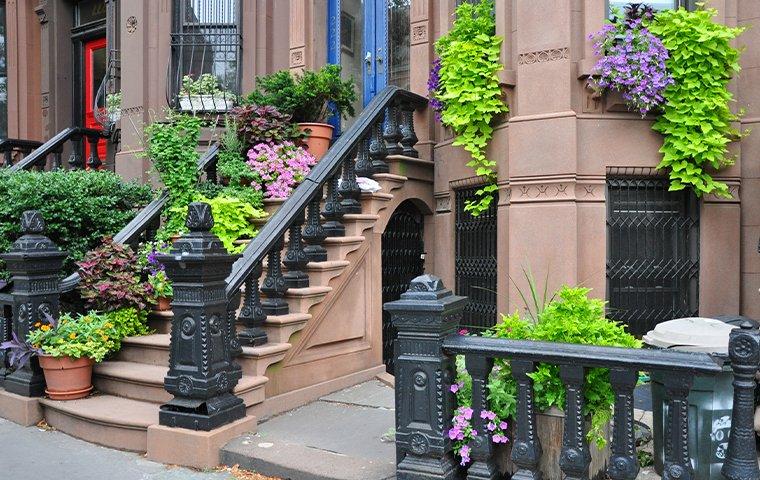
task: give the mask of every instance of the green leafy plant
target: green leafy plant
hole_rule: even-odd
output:
[[[538,322],[520,318],[519,314],[504,315],[499,323],[483,335],[497,338],[570,343],[590,345],[640,348],[641,342],[627,332],[624,326],[617,322],[606,319],[603,300],[588,298],[589,288],[563,286],[538,315]],[[611,418],[614,396],[609,381],[609,370],[596,368],[589,370],[584,387],[585,404],[583,413],[592,421],[588,437],[601,448],[606,443],[603,428]],[[507,361],[497,359],[488,384],[490,407],[501,418],[512,418],[515,413],[516,385]],[[559,376],[559,369],[556,365],[540,364],[535,372],[530,374],[534,383],[535,405],[541,412],[555,406],[564,410],[566,394],[564,386]],[[461,375],[467,375],[464,370],[458,367],[458,381],[462,382]]]
[[[741,134],[731,124],[739,119],[728,106],[734,98],[727,87],[733,75],[739,71],[739,51],[731,45],[732,40],[743,32],[744,28],[733,28],[714,22],[713,17],[718,14],[716,9],[689,11],[682,8],[676,10],[665,10],[657,13],[648,30],[660,38],[670,55],[666,62],[667,68],[675,81],[664,92],[665,102],[663,111],[654,124],[653,129],[665,136],[660,152],[664,155],[658,168],[669,170],[672,191],[692,187],[696,195],[713,194],[723,197],[730,197],[727,185],[713,179],[708,169],[719,169],[732,164],[734,160],[728,156],[727,145]]]
[[[163,224],[158,236],[162,240],[167,240],[170,236],[184,231],[185,217],[176,215],[178,210],[186,207],[196,195],[199,178],[198,165],[199,154],[197,150],[202,124],[201,118],[170,112],[166,122],[154,122],[146,126],[146,155],[151,161],[169,195],[169,200]]]
[[[81,280],[78,287],[80,295],[85,302],[87,308],[102,312],[108,312],[132,307],[142,310],[146,309],[153,299],[150,285],[142,280],[142,269],[138,256],[128,245],[124,245],[114,242],[112,238],[105,236],[101,246],[89,252],[82,261],[78,263]]]
[[[555,296],[549,297],[548,292],[549,268],[544,281],[544,289],[539,297],[539,288],[530,267],[522,266],[522,272],[528,286],[528,295],[520,288],[511,275],[509,277],[524,305],[524,310],[525,314],[533,323],[537,323],[540,316],[546,306],[555,298]]]
[[[282,113],[277,107],[270,105],[258,105],[254,104],[236,107],[231,111],[237,132],[237,139],[241,144],[238,151],[242,152],[259,143],[280,143],[288,141],[296,141],[304,137],[304,133],[299,131],[290,114]]]
[[[154,298],[169,298],[173,297],[173,287],[172,283],[167,276],[165,270],[159,270],[148,275],[148,283],[151,287]]]
[[[211,182],[202,182],[198,188],[199,194],[208,199],[212,199],[218,196],[234,197],[250,205],[255,209],[261,209],[263,206],[263,194],[261,190],[253,188],[249,186],[236,185],[232,184],[226,186]]]
[[[189,75],[185,75],[182,80],[182,85],[179,94],[181,96],[219,95],[223,95],[226,97],[234,97],[234,95],[228,92],[224,92],[220,87],[218,79],[215,75],[208,73],[202,74],[196,79]]]
[[[45,234],[62,249],[69,252],[64,268],[63,273],[68,274],[76,270],[75,262],[81,260],[86,252],[98,246],[103,236],[115,234],[129,222],[141,208],[151,200],[152,192],[149,186],[124,181],[121,177],[111,172],[74,170],[70,171],[36,172],[28,171],[10,172],[0,169],[0,231],[0,253],[6,253],[14,240],[20,236],[20,217],[25,210],[39,210],[45,221]],[[0,278],[3,278],[2,265],[0,260]]]
[[[442,105],[441,122],[452,129],[456,137],[453,145],[462,147],[472,156],[467,165],[475,170],[476,175],[483,177],[488,183],[478,191],[479,199],[467,204],[466,210],[475,216],[487,210],[493,200],[496,189],[496,162],[487,158],[486,150],[493,133],[492,123],[496,117],[508,111],[508,106],[504,103],[497,74],[503,67],[499,61],[502,38],[495,35],[494,0],[482,0],[475,5],[464,1],[457,9],[453,29],[436,41],[435,48],[440,59],[439,82],[434,96]]]
[[[107,354],[117,349],[117,344],[113,325],[105,316],[94,312],[83,315],[73,316],[69,314],[62,314],[56,323],[50,316],[46,322],[34,326],[38,327],[31,331],[27,339],[34,348],[39,349],[46,355],[57,357],[68,357],[75,359],[86,357],[98,362],[102,361]]]
[[[267,76],[257,78],[257,88],[246,99],[246,104],[275,106],[280,112],[290,115],[293,122],[300,123],[310,122],[319,123],[325,123],[333,114],[345,118],[355,115],[354,104],[356,99],[355,84],[353,78],[344,81],[341,76],[341,65],[326,65],[318,71],[306,71],[301,75],[294,75],[288,70],[283,70]]]
[[[218,154],[217,167],[217,173],[222,177],[227,179],[231,185],[249,185],[253,182],[260,183],[260,178],[258,174],[252,170],[244,160],[243,153],[244,148],[243,144],[238,136],[238,128],[236,122],[228,117],[225,117],[225,130],[222,135],[220,141],[222,148]]]
[[[111,335],[115,345],[112,351],[119,351],[121,344],[121,340],[128,337],[148,335],[153,332],[147,325],[147,311],[129,307],[105,313],[103,316],[109,322],[105,325],[112,331]]]
[[[122,101],[122,92],[117,92],[115,93],[111,93],[106,96],[106,112],[112,116],[120,113],[121,109]]]

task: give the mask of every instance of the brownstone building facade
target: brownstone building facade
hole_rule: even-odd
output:
[[[519,305],[518,288],[524,288],[523,268],[529,267],[541,284],[548,271],[549,290],[565,283],[586,285],[610,301],[611,312],[634,323],[690,315],[742,314],[760,318],[760,257],[756,251],[760,234],[760,134],[754,133],[730,145],[737,163],[715,175],[730,185],[732,199],[670,194],[657,167],[662,137],[651,130],[652,119],[627,110],[616,93],[598,97],[585,85],[596,61],[588,35],[600,29],[614,0],[495,0],[496,31],[503,39],[500,79],[511,113],[496,127],[489,155],[498,162],[498,201],[493,211],[476,221],[461,213],[461,203],[481,182],[466,165],[467,157],[429,113],[416,117],[421,158],[434,162],[434,211],[425,216],[425,268],[473,299],[472,322],[476,326]],[[452,24],[457,0],[40,0],[4,1],[5,121],[7,137],[44,140],[70,125],[91,125],[91,114],[108,91],[122,91],[121,117],[108,144],[108,165],[123,176],[149,182],[149,163],[137,155],[142,147],[142,126],[173,108],[181,74],[213,73],[225,89],[244,94],[253,88],[256,76],[287,68],[297,71],[340,61],[346,75],[355,75],[363,103],[388,82],[424,95],[435,42]],[[750,28],[736,42],[746,48],[741,59],[742,71],[732,83],[737,108],[746,108],[740,127],[752,129],[760,120],[760,28]],[[712,0],[721,23],[750,26],[760,21],[759,0]],[[674,8],[679,0],[657,0],[655,7]]]

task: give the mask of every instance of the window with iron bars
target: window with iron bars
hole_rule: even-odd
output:
[[[179,110],[208,112],[225,111],[231,108],[240,94],[241,52],[242,41],[240,0],[173,0],[173,27],[171,37],[171,60],[167,77],[167,101],[171,107]]]

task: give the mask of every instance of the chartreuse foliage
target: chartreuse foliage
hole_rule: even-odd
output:
[[[84,315],[72,316],[68,314],[63,314],[57,323],[48,321],[35,325],[36,329],[32,330],[27,339],[33,348],[40,350],[45,354],[55,357],[68,357],[75,359],[86,357],[98,362],[102,361],[107,354],[117,349],[118,340],[115,335],[114,325],[104,316],[93,312]]]
[[[641,343],[620,324],[605,318],[603,300],[588,298],[589,288],[563,286],[538,315],[538,320],[535,324],[529,319],[521,319],[517,313],[503,316],[501,321],[484,335],[498,338],[570,343],[590,345],[640,348]],[[611,418],[614,395],[609,382],[609,370],[596,368],[588,371],[584,388],[585,399],[584,414],[591,419],[592,427],[589,433],[589,439],[595,441],[600,448],[606,443],[602,428]],[[488,399],[492,410],[501,418],[513,418],[516,410],[516,386],[507,361],[497,359],[488,386]],[[541,412],[552,407],[565,408],[566,393],[559,375],[559,369],[556,365],[540,364],[531,377],[534,381],[535,405]],[[465,370],[458,365],[459,380],[465,390],[472,388]]]
[[[682,9],[660,11],[649,26],[649,30],[661,39],[670,56],[666,63],[668,69],[675,82],[666,89],[664,111],[652,128],[664,135],[664,143],[660,150],[664,157],[658,167],[670,170],[671,190],[681,190],[690,186],[698,196],[705,194],[713,194],[724,197],[730,197],[727,185],[713,179],[707,168],[718,169],[734,163],[728,156],[727,144],[740,133],[730,124],[739,118],[728,108],[733,96],[727,87],[734,73],[739,71],[739,50],[731,46],[731,41],[743,32],[743,28],[732,28],[712,21],[718,10],[712,9],[689,11]]]
[[[499,61],[502,38],[495,35],[494,0],[482,0],[476,4],[465,2],[456,9],[456,19],[452,29],[437,41],[435,47],[441,61],[439,86],[435,96],[442,104],[441,123],[451,128],[456,136],[454,145],[463,147],[472,157],[467,165],[475,170],[476,175],[484,177],[488,184],[478,191],[480,198],[465,207],[475,216],[486,210],[492,201],[496,186],[496,162],[487,158],[486,150],[493,133],[492,120],[509,109],[503,101],[497,73],[503,68]]]

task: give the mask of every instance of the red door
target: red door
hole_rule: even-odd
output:
[[[102,127],[95,118],[93,109],[97,91],[106,73],[107,52],[106,47],[106,38],[102,37],[88,41],[84,44],[84,111],[85,113],[84,124],[86,128],[101,129]],[[106,155],[106,139],[101,139],[98,144],[98,157],[104,162]],[[89,142],[85,141],[85,163],[90,154],[90,147]]]

